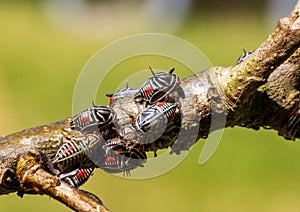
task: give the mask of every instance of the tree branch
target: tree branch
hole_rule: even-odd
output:
[[[181,117],[175,117],[181,124],[181,130],[177,141],[166,141],[161,138],[150,145],[143,143],[144,151],[155,151],[159,149],[171,147],[176,153],[188,149],[200,138],[207,138],[209,132],[222,128],[222,124],[218,124],[211,129],[211,121],[212,115],[221,116],[226,115],[226,127],[241,126],[258,130],[261,127],[276,130],[287,139],[295,139],[296,137],[290,134],[287,129],[287,120],[299,110],[300,74],[300,16],[300,0],[289,17],[280,19],[276,29],[269,37],[247,60],[235,66],[229,67],[214,67],[183,80],[181,86],[185,94],[185,98],[179,98]],[[107,211],[98,199],[94,197],[69,186],[51,174],[53,170],[49,164],[61,145],[68,142],[86,139],[86,135],[70,128],[71,118],[67,119],[58,122],[25,130],[0,138],[0,195],[16,192],[20,195],[28,193],[37,194],[46,194],[64,203],[74,210],[87,211]],[[124,119],[136,118],[124,113],[118,108],[122,108],[121,104],[126,106],[128,110],[140,111],[140,107],[131,98],[124,105],[126,98],[118,103],[120,107],[116,107],[115,113]],[[132,145],[133,141],[127,140],[127,146]]]
[[[93,196],[88,195],[84,192],[80,190],[74,188],[63,182],[62,182],[56,177],[43,170],[41,165],[37,159],[36,155],[29,153],[19,158],[17,165],[17,176],[20,177],[19,181],[23,188],[29,188],[39,194],[45,194],[61,202],[72,209],[76,211],[97,212],[109,212],[103,205],[101,201]]]
[[[53,158],[59,147],[64,143],[80,139],[84,139],[86,137],[78,131],[70,130],[70,118],[50,124],[24,130],[20,132],[9,135],[0,139],[0,195],[17,192],[19,196],[23,196],[23,194],[45,194],[54,198],[71,208],[77,211],[108,211],[103,205],[101,201],[95,196],[86,192],[76,189],[61,181],[55,176],[51,174],[51,167],[49,167],[49,159]]]

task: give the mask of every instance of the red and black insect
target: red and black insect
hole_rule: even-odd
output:
[[[106,106],[97,106],[93,104],[93,107],[90,107],[86,109],[75,115],[72,119],[71,123],[71,127],[72,129],[84,132],[92,132],[96,130],[96,129],[100,129],[104,127],[109,125],[114,119],[114,114],[113,110]]]
[[[57,166],[69,167],[77,164],[81,164],[88,160],[89,160],[89,158],[87,154],[87,152],[91,149],[97,144],[102,144],[100,143],[104,141],[102,137],[97,135],[98,134],[88,134],[90,135],[86,135],[86,139],[78,141],[73,140],[69,142],[62,145],[57,152],[52,163],[59,165]]]
[[[135,126],[137,130],[143,133],[152,133],[163,132],[167,126],[167,125],[171,123],[174,118],[176,112],[177,106],[177,104],[175,103],[160,102],[150,106],[142,111],[137,117],[135,122]]]
[[[81,167],[67,173],[66,173],[59,175],[59,178],[70,185],[77,188],[84,184],[89,178],[92,175],[95,168],[95,166],[93,165],[91,166]]]
[[[99,167],[109,173],[119,173],[124,172],[122,173],[128,174],[131,172],[129,171],[138,167],[144,167],[143,163],[145,163],[147,158],[142,146],[135,144],[131,143],[127,143],[120,138],[115,138],[113,139],[108,140],[104,148],[105,148],[105,152],[106,152],[104,165]]]
[[[111,104],[119,100],[121,100],[125,97],[130,97],[134,96],[135,92],[136,94],[137,89],[131,88],[129,88],[128,84],[128,80],[126,83],[126,87],[117,91],[116,93],[112,94],[106,94],[106,96],[110,98],[110,104]]]
[[[153,76],[148,79],[148,81],[143,84],[139,90],[135,95],[134,98],[137,102],[142,101],[142,100],[147,102],[148,104],[152,104],[157,102],[162,101],[177,88],[180,86],[181,82],[179,77],[173,73],[175,69],[173,68],[168,72],[164,72],[154,73],[152,69],[150,68],[151,71]]]
[[[70,142],[64,144],[60,147],[55,156],[55,158],[53,162],[53,164],[60,164],[66,166],[71,166],[75,164],[81,163],[82,160],[85,159],[86,156],[84,152],[85,147],[83,147],[82,143],[78,143],[74,141],[70,141]]]

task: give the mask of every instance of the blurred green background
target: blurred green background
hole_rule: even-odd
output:
[[[190,1],[176,9],[170,2],[162,13],[151,13],[151,8],[160,1],[119,1],[87,1],[68,1],[20,1],[0,2],[0,118],[0,134],[4,135],[27,128],[59,120],[72,115],[72,98],[74,86],[82,68],[91,56],[102,47],[121,37],[144,32],[161,32],[171,34],[190,42],[202,51],[214,65],[228,66],[234,64],[237,58],[242,52],[241,47],[251,50],[257,48],[272,31],[281,13],[276,8],[276,1],[228,1],[224,2],[215,0],[210,3],[199,1]],[[300,165],[299,161],[300,146],[299,142],[289,142],[277,136],[276,132],[264,130],[256,131],[236,127],[232,129],[226,129],[220,145],[213,157],[202,166],[197,163],[204,140],[195,145],[186,159],[174,169],[161,176],[145,180],[132,180],[117,177],[98,170],[82,188],[94,193],[102,199],[107,207],[113,211],[288,211],[300,211]],[[0,211],[72,211],[46,196],[34,196],[26,195],[22,200],[15,194],[0,197]],[[104,94],[117,88],[131,70],[145,69],[150,65],[155,68],[167,69],[175,64],[166,64],[150,58],[130,63],[124,62],[122,70],[116,68],[98,93],[96,103],[108,104]],[[279,10],[287,15],[293,5],[293,1],[285,1],[286,10]]]

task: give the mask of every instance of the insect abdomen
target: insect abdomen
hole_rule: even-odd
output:
[[[93,173],[95,167],[86,167],[82,168],[82,167],[78,169],[73,173],[67,174],[66,174],[61,177],[60,178],[65,182],[72,186],[77,188],[86,182],[88,179]]]
[[[70,141],[70,142],[63,144],[57,152],[55,156],[55,158],[53,162],[55,164],[61,164],[67,166],[71,166],[78,163],[81,163],[82,159],[83,161],[86,156],[85,155],[83,146],[73,141]]]
[[[172,103],[161,102],[154,105],[152,105],[147,108],[141,112],[138,116],[135,122],[135,125],[138,130],[144,133],[145,133],[151,130],[151,131],[155,132],[157,128],[158,129],[165,128],[166,124],[170,123],[173,119],[176,111],[177,105],[173,103]]]

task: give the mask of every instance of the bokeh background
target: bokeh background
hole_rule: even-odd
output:
[[[258,47],[273,30],[279,17],[289,14],[297,0],[282,1],[278,0],[250,0],[246,1],[230,0],[225,1],[217,0],[208,1],[186,0],[138,0],[125,1],[117,0],[109,1],[65,0],[39,1],[0,1],[0,134],[4,135],[27,128],[59,120],[72,115],[72,100],[73,90],[81,70],[90,57],[102,47],[121,37],[146,32],[160,32],[174,35],[191,43],[201,50],[210,60],[215,65],[229,66],[234,64],[244,48],[252,50]],[[271,130],[256,131],[236,127],[232,129],[226,129],[220,145],[213,157],[202,166],[197,163],[204,140],[200,140],[191,150],[189,156],[176,168],[161,176],[144,180],[132,180],[111,175],[97,169],[94,175],[82,188],[97,194],[112,211],[235,211],[300,211],[300,154],[300,142],[286,141]],[[25,195],[22,200],[15,194],[0,197],[0,211],[72,211],[46,196],[35,196]],[[175,64],[161,62],[150,57],[142,60],[124,63],[122,69],[117,67],[105,84],[98,92],[96,103],[108,104],[108,99],[103,95],[116,89],[129,70],[145,69],[150,65],[156,68],[167,69]]]

